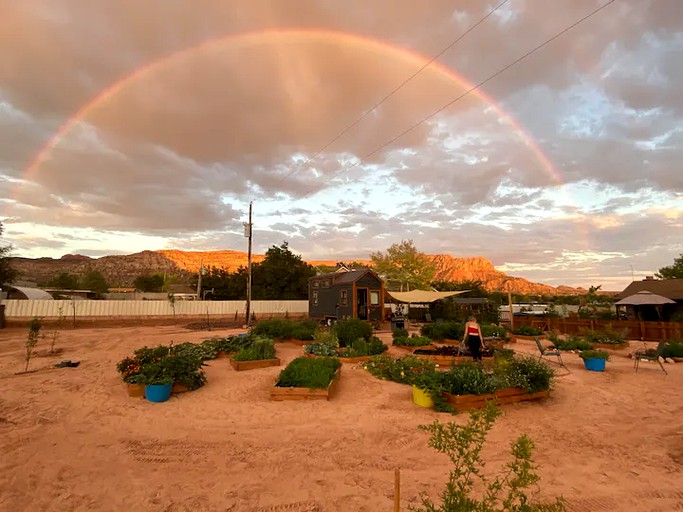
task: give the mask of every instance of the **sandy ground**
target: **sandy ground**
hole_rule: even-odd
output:
[[[197,391],[175,396],[162,405],[128,397],[115,370],[115,363],[141,345],[201,340],[218,333],[185,331],[181,326],[93,328],[62,332],[58,345],[65,350],[58,358],[38,357],[30,362],[34,373],[15,375],[23,369],[22,353],[26,329],[0,330],[0,511],[244,511],[248,512],[345,511],[393,511],[395,467],[401,470],[401,511],[418,502],[419,493],[439,496],[449,469],[449,461],[427,446],[428,435],[416,427],[436,419],[463,423],[468,416],[440,414],[412,404],[410,387],[378,380],[354,365],[344,364],[338,395],[328,402],[269,402],[269,389],[281,367],[235,373],[226,360],[212,361],[206,369],[209,384]],[[489,472],[507,461],[509,444],[521,433],[528,433],[537,445],[536,459],[542,479],[537,492],[545,498],[563,495],[570,511],[683,511],[683,364],[667,365],[667,376],[653,363],[643,363],[637,374],[625,353],[615,352],[605,373],[588,372],[574,353],[565,357],[571,373],[558,368],[558,381],[551,398],[541,402],[507,405],[491,433],[484,454]],[[279,343],[277,352],[285,364],[302,353],[302,347]],[[63,358],[82,361],[80,368],[46,369]],[[515,350],[534,352],[530,343],[514,344]]]

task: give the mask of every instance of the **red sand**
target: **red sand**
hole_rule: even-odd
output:
[[[427,446],[427,435],[416,427],[434,420],[464,422],[468,416],[435,413],[412,404],[410,387],[378,380],[353,364],[344,364],[338,394],[329,402],[270,402],[268,392],[281,367],[235,373],[226,360],[211,361],[206,369],[209,384],[197,391],[175,396],[162,405],[128,397],[115,369],[115,363],[141,345],[200,340],[225,332],[190,332],[175,326],[108,329],[89,328],[62,332],[58,345],[65,352],[57,358],[38,357],[30,362],[34,373],[20,375],[26,329],[0,330],[0,511],[239,511],[256,512],[335,511],[344,512],[393,510],[394,468],[401,468],[401,511],[418,502],[421,491],[438,498],[448,475],[449,461]],[[626,352],[615,352],[605,373],[587,372],[576,354],[565,355],[571,374],[558,367],[558,382],[550,400],[503,406],[503,414],[490,434],[484,456],[491,471],[508,460],[509,445],[515,437],[526,432],[536,442],[536,459],[542,479],[539,492],[544,499],[564,495],[570,511],[670,511],[683,509],[683,364],[666,365],[668,377],[654,363],[644,363],[636,374]],[[278,354],[285,364],[303,352],[301,346],[278,344]],[[44,369],[63,358],[82,361],[80,368]],[[533,353],[531,342],[513,344],[514,349]],[[45,351],[45,340],[37,348]]]

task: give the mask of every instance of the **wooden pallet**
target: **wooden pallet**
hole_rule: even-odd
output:
[[[274,366],[280,366],[281,363],[279,358],[263,360],[241,361],[237,361],[230,357],[229,360],[231,366],[237,371],[241,371],[257,369],[269,367]]]

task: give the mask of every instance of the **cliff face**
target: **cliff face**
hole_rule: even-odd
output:
[[[82,275],[91,270],[99,270],[111,286],[131,286],[136,277],[158,272],[174,278],[179,282],[189,282],[201,266],[221,268],[233,273],[241,266],[247,266],[247,253],[237,251],[207,251],[201,252],[170,250],[159,251],[145,251],[129,255],[90,258],[78,255],[67,255],[59,259],[45,258],[34,259],[20,258],[12,258],[13,265],[21,272],[21,280],[44,283],[63,273]],[[523,278],[511,277],[495,269],[491,262],[482,257],[466,258],[458,258],[447,255],[431,255],[430,257],[437,267],[436,279],[446,281],[461,281],[465,280],[482,281],[485,288],[489,291],[507,291],[509,285],[513,292],[533,295],[544,294],[550,295],[571,293],[572,288],[566,287],[555,288],[547,285],[533,283]],[[307,261],[314,266],[334,266],[336,261]],[[260,254],[251,256],[254,263],[261,261],[266,257]],[[370,265],[370,261],[358,261],[362,263]]]

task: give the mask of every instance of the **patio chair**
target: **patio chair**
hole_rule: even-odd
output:
[[[568,371],[569,370],[564,363],[561,356],[561,351],[553,346],[553,347],[544,348],[538,336],[534,336],[535,341],[537,346],[540,353],[538,361],[540,361],[542,357],[554,356],[558,358],[558,364],[564,368]]]
[[[640,350],[636,351],[633,355],[634,361],[634,367],[637,373],[637,371],[641,360],[650,361],[656,361],[659,365],[663,372],[668,375],[666,370],[660,361],[666,342],[661,340],[658,345],[656,350],[654,352],[650,351],[644,351]]]

